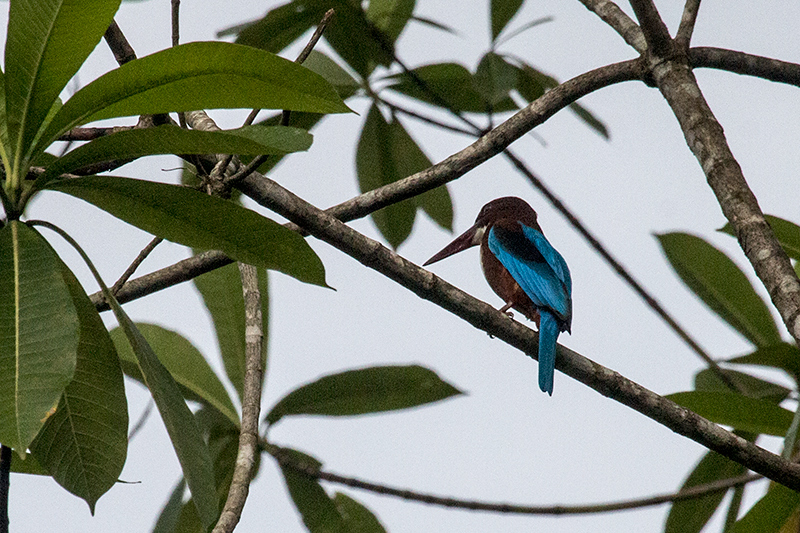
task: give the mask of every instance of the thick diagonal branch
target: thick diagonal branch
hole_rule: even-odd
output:
[[[453,313],[480,329],[533,357],[537,356],[538,337],[536,333],[485,303],[456,288],[369,238],[357,232],[342,222],[291,193],[270,179],[251,176],[240,184],[240,189],[257,202],[305,228],[313,235],[400,284],[424,299],[428,300]],[[792,463],[749,442],[707,420],[569,349],[559,346],[556,367],[562,372],[615,400],[636,410],[674,431],[771,479],[795,490],[800,490],[800,464]]]

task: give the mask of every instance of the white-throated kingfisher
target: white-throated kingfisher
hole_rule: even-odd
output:
[[[539,331],[539,387],[552,396],[557,339],[561,331],[570,332],[572,315],[571,284],[570,272],[564,259],[545,238],[537,221],[537,214],[525,201],[516,197],[502,197],[487,203],[481,210],[473,226],[423,264],[426,266],[473,246],[480,245],[480,259],[485,278],[492,289],[506,303],[500,310],[504,312],[513,308],[537,323]]]

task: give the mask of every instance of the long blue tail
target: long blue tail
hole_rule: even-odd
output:
[[[554,370],[556,354],[556,345],[560,330],[558,322],[556,318],[552,313],[540,309],[539,338],[539,386],[542,391],[552,395],[554,379]]]

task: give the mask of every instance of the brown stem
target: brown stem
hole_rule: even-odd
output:
[[[0,533],[9,533],[9,516],[8,512],[10,481],[10,469],[13,458],[12,449],[4,445],[0,445]]]
[[[720,69],[740,74],[758,77],[771,81],[789,84],[800,87],[800,68],[799,64],[749,54],[742,52],[711,47],[697,47],[689,50],[689,60],[692,67],[697,68],[702,67]]]
[[[647,50],[647,44],[640,27],[612,1],[608,0],[579,0],[585,7],[596,14],[613,29],[632,47],[641,54]]]
[[[105,32],[104,37],[118,64],[122,65],[137,58],[135,52],[115,21],[113,21]]]
[[[700,0],[686,0],[680,24],[676,33],[675,42],[678,47],[684,50],[688,49],[695,26],[700,4]]]
[[[631,0],[631,4],[636,15],[648,46],[648,51],[653,57],[664,58],[671,56],[673,52],[673,43],[666,26],[660,16],[652,0]]]

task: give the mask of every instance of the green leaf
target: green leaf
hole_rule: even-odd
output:
[[[722,369],[722,371],[731,381],[735,383],[746,396],[759,399],[764,399],[777,404],[786,399],[791,391],[783,386],[758,378],[745,373]],[[731,392],[730,388],[722,380],[713,369],[705,369],[695,375],[695,389],[699,391],[722,392]]]
[[[751,398],[732,392],[712,392],[691,391],[672,394],[665,397],[718,424],[730,426],[737,429],[758,434],[763,434],[784,437],[792,421],[793,413],[769,401]]]
[[[233,34],[238,34],[236,43],[262,49],[272,53],[278,53],[294,42],[313,26],[319,22],[324,12],[323,8],[309,9],[302,3],[290,2],[269,11],[265,17],[247,24],[231,27],[218,32],[217,37],[221,37]]]
[[[495,41],[511,19],[515,16],[521,7],[524,0],[491,0],[491,35],[492,41]]]
[[[152,533],[175,533],[180,517],[183,504],[183,497],[186,485],[185,481],[182,477],[172,491],[157,520]]]
[[[409,366],[393,366],[373,367],[343,372],[326,376],[292,391],[278,402],[264,419],[270,424],[274,424],[284,416],[295,415],[349,416],[410,408],[443,400],[455,395],[464,394],[459,390],[441,379],[435,372],[417,365]]]
[[[726,495],[727,491],[721,490],[701,497],[674,502],[667,517],[664,533],[699,533],[710,519]],[[720,480],[732,478],[743,474],[745,470],[741,465],[726,458],[715,452],[707,452],[689,475],[681,487],[682,490]]]
[[[325,38],[331,46],[345,62],[364,78],[368,77],[377,65],[390,66],[394,60],[393,42],[369,21],[360,3],[349,0],[305,0],[301,4],[320,6],[326,10],[332,7],[336,13],[334,22],[326,29]]]
[[[80,334],[77,353],[77,363],[73,379],[67,386],[54,414],[50,416],[30,448],[33,455],[65,489],[85,500],[94,514],[95,502],[116,483],[125,463],[128,441],[128,413],[122,372],[116,350],[100,316],[72,272],[64,265],[62,272],[76,308],[80,326]]]
[[[727,362],[738,364],[748,364],[771,367],[781,369],[787,372],[797,380],[800,380],[800,351],[795,345],[788,343],[780,343],[775,345],[760,348],[749,354],[731,359]]]
[[[62,274],[63,264],[53,249],[37,231],[16,220],[10,220],[0,231],[0,442],[15,449],[21,458],[48,417],[52,415],[67,385],[71,381],[75,371],[79,337],[79,321],[70,291]]]
[[[134,179],[106,176],[89,176],[80,178],[49,182],[46,188],[63,192],[87,201],[119,218],[144,230],[174,242],[195,248],[220,250],[236,260],[264,268],[278,270],[301,281],[326,286],[324,268],[320,260],[300,235],[256,213],[225,200],[183,187]]]
[[[213,321],[223,363],[228,377],[241,398],[243,394],[245,363],[245,318],[243,294],[239,269],[236,264],[231,264],[199,276],[193,280],[200,293]],[[266,270],[259,269],[258,274],[262,305],[262,325],[264,336],[262,344],[262,367],[266,369],[267,348],[268,344],[269,306],[268,277]]]
[[[424,17],[416,16],[412,16],[411,19],[413,21],[430,27],[456,35],[459,34],[454,29],[448,26],[428,18]]]
[[[407,177],[430,167],[432,163],[398,120],[394,119],[389,125],[391,154],[396,164],[398,179]],[[453,222],[453,210],[452,201],[446,184],[415,197],[416,204],[440,226],[451,231]]]
[[[483,57],[479,63],[474,78],[474,84],[475,86],[492,109],[497,105],[509,99],[509,93],[517,84],[517,68],[506,61],[499,55],[493,52],[488,52]]]
[[[77,125],[98,120],[126,116],[186,111],[199,109],[240,108],[285,109],[321,113],[341,113],[350,111],[333,89],[322,77],[299,65],[264,51],[246,46],[219,42],[194,42],[170,48],[130,62],[100,77],[74,94],[63,106],[53,119],[43,136],[45,146],[65,131]]]
[[[190,391],[196,399],[216,409],[230,420],[235,425],[239,424],[238,414],[224,386],[198,350],[186,338],[175,332],[154,324],[137,323],[136,326],[158,357],[161,363],[172,376],[177,383]],[[137,358],[126,338],[124,329],[116,328],[110,334],[117,348],[120,359],[126,363],[126,374],[143,383],[147,380],[141,373],[135,373]]]
[[[768,491],[734,526],[733,533],[769,533],[782,531],[782,527],[797,509],[800,504],[800,493],[774,482]]]
[[[310,533],[344,533],[349,531],[346,527],[345,522],[332,499],[328,495],[317,480],[306,475],[288,466],[281,464],[281,469],[287,488],[294,503]],[[295,464],[301,464],[314,469],[318,469],[322,466],[319,461],[308,455],[292,449],[283,448],[279,451]]]
[[[286,127],[247,126],[238,129],[215,132],[188,130],[168,124],[152,128],[129,130],[98,138],[71,151],[59,159],[48,169],[42,180],[75,170],[95,163],[120,159],[130,159],[157,154],[203,154],[216,153],[253,155],[272,154],[281,154],[306,150],[311,146],[312,136],[302,129]]]
[[[552,89],[558,85],[558,81],[554,78],[543,73],[523,61],[517,60],[521,64],[517,67],[518,71],[517,84],[516,88],[520,95],[529,103],[534,101],[543,95],[548,89]]]
[[[777,328],[768,308],[755,291],[744,273],[724,254],[700,238],[684,233],[670,233],[656,235],[670,264],[688,287],[713,311],[737,331],[757,346],[768,346],[781,341]]]
[[[207,530],[215,523],[219,513],[219,501],[215,490],[214,473],[210,454],[194,416],[187,406],[175,381],[168,371],[162,364],[146,340],[115,299],[107,298],[111,307],[135,354],[140,371],[161,415],[180,463],[203,527]]]
[[[11,472],[24,474],[48,476],[50,475],[44,467],[39,464],[35,457],[28,453],[23,461],[19,457],[15,458],[12,458],[11,467]]]
[[[320,75],[334,87],[341,98],[345,99],[350,97],[360,88],[360,84],[344,69],[333,60],[323,53],[313,50],[304,62],[303,66]]]
[[[465,67],[454,63],[441,63],[423,66],[412,70],[413,75],[403,72],[387,78],[396,82],[386,87],[402,94],[439,107],[459,112],[466,112],[485,113],[488,105],[480,93],[475,87],[472,75]],[[518,107],[508,98],[495,105],[492,111],[501,112],[514,110]],[[422,80],[423,87],[415,78]]]
[[[794,223],[781,218],[765,214],[765,218],[769,224],[779,242],[791,259],[800,260],[800,226]],[[735,237],[735,233],[730,223],[726,223],[719,231]]]
[[[494,40],[494,48],[499,47],[502,43],[506,42],[532,28],[545,23],[553,21],[553,17],[548,16],[532,20],[526,23],[509,33],[504,34],[502,38]]]
[[[373,104],[368,112],[357,148],[356,165],[360,191],[363,193],[396,181],[401,177],[391,146],[392,142],[392,132],[377,106]],[[414,201],[406,200],[373,212],[372,218],[381,233],[393,248],[397,248],[411,233],[416,213],[416,207]]]
[[[342,493],[337,492],[334,497],[334,502],[341,516],[343,517],[346,527],[347,533],[386,533],[386,530],[374,514],[369,509],[359,502]]]
[[[374,24],[376,28],[382,32],[390,42],[394,43],[404,29],[413,13],[415,5],[415,0],[370,0],[366,13],[367,19]]]
[[[8,34],[5,57],[6,63],[5,89],[8,132],[14,147],[15,165],[20,165],[42,124],[63,89],[101,39],[119,6],[121,0],[85,0],[78,2],[59,0],[31,0],[10,2]],[[24,172],[28,169],[17,167],[15,172]]]

